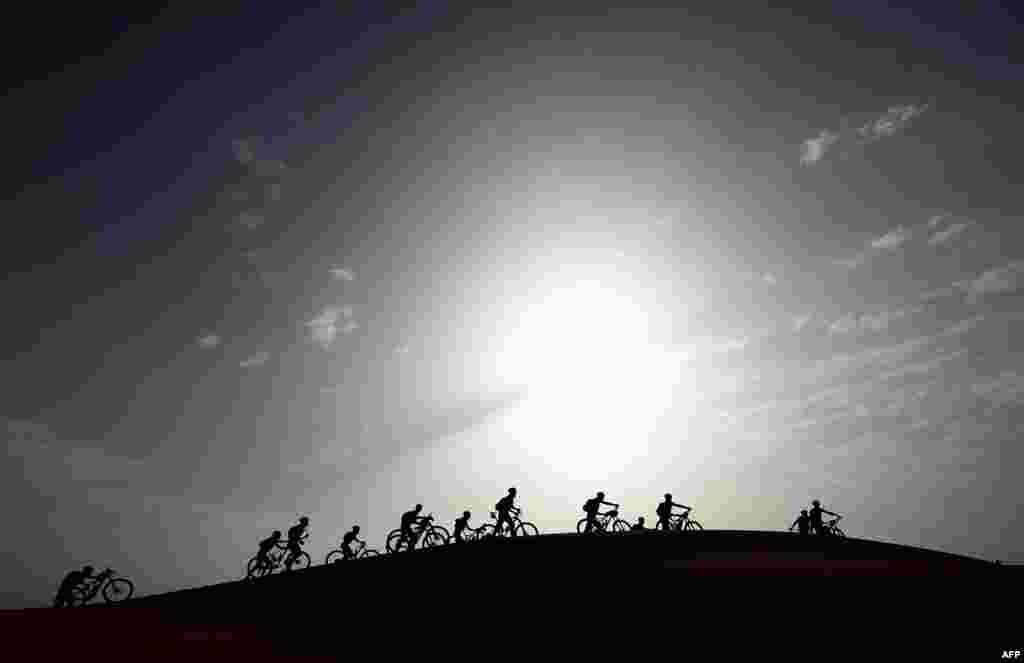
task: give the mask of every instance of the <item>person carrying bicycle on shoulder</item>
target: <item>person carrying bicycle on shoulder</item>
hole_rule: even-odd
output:
[[[587,500],[583,506],[583,510],[586,514],[586,526],[583,534],[590,533],[597,524],[597,517],[600,515],[599,510],[602,505],[612,506],[616,508],[620,508],[620,505],[606,501],[604,492],[598,491],[596,496]]]
[[[470,512],[467,510],[463,512],[462,516],[456,519],[454,525],[454,543],[464,543],[463,533],[469,528]]]
[[[309,522],[309,517],[302,516],[297,524],[288,529],[287,537],[288,539],[287,544],[288,556],[286,562],[287,569],[290,570],[292,565],[295,560],[302,552],[301,547],[308,535],[307,530]]]
[[[520,510],[514,506],[514,501],[517,492],[515,487],[508,488],[508,494],[500,499],[495,505],[495,509],[498,515],[497,521],[495,527],[495,535],[500,537],[504,523],[507,523],[512,537],[515,537],[515,526],[511,517],[511,513],[518,515]]]
[[[664,531],[670,531],[670,518],[672,514],[672,508],[678,508],[683,509],[688,513],[692,508],[686,505],[675,503],[670,493],[666,493],[662,502],[657,505],[656,512],[658,518],[658,522],[654,528]]]
[[[73,604],[73,594],[74,590],[93,578],[93,567],[89,565],[85,565],[81,570],[74,570],[68,573],[60,584],[54,603],[54,607],[71,607]]]
[[[259,543],[259,549],[257,555],[257,567],[262,568],[270,565],[269,558],[269,553],[278,543],[281,539],[282,534],[280,530],[275,530],[270,536]]]
[[[789,531],[793,531],[794,527],[798,527],[800,535],[805,536],[809,534],[811,525],[811,519],[806,509],[802,509],[800,514],[789,528]]]
[[[824,536],[829,534],[822,521],[822,515],[825,514],[840,517],[839,515],[823,508],[818,500],[813,500],[811,509],[809,515],[810,521],[810,525],[816,534]]]
[[[417,539],[417,533],[413,530],[413,526],[419,523],[424,523],[429,522],[430,517],[422,517],[419,515],[422,511],[422,504],[416,504],[413,509],[402,514],[400,527],[402,535],[398,542],[396,550],[399,549],[402,543],[408,541],[410,553],[414,549]]]
[[[351,530],[343,535],[342,541],[340,547],[343,555],[343,559],[348,560],[354,559],[356,555],[355,549],[354,551],[352,545],[356,543],[365,544],[362,540],[358,539],[358,535],[360,531],[360,525],[354,525]]]

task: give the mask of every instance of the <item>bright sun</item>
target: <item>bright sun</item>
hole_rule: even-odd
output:
[[[511,331],[498,358],[498,372],[505,382],[526,388],[527,399],[504,413],[502,428],[521,443],[526,451],[551,467],[576,479],[599,479],[625,469],[633,459],[647,454],[650,436],[671,402],[679,366],[678,360],[649,341],[650,313],[630,295],[597,278],[585,278],[554,287],[536,297],[518,319],[516,328]]]

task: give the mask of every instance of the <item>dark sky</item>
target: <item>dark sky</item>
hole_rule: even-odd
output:
[[[57,21],[49,11],[10,24],[8,54],[15,65],[4,101],[9,172],[2,204],[9,237],[3,244],[2,410],[7,457],[0,474],[16,538],[30,549],[2,551],[4,607],[46,603],[64,571],[84,563],[114,566],[146,593],[236,578],[259,538],[306,513],[313,521],[312,555],[318,560],[352,523],[378,542],[416,500],[445,520],[470,507],[477,522],[509,485],[517,485],[528,514],[546,531],[571,529],[583,498],[602,488],[633,517],[651,512],[658,494],[671,489],[711,528],[782,529],[814,496],[845,516],[849,535],[1024,562],[1019,479],[1024,389],[1020,172],[1020,19],[1009,3],[922,3],[902,10],[862,1],[808,3],[798,9],[753,9],[749,3],[694,3],[689,9],[611,8],[592,2],[488,10],[450,3],[327,3],[304,10],[237,3],[204,14],[182,9],[102,15],[81,8]]]

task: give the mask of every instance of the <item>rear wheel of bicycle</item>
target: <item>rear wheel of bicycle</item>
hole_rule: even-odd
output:
[[[699,531],[703,530],[702,525],[698,522],[694,520],[687,520],[687,521],[684,527],[684,531]]]
[[[112,580],[105,585],[102,590],[102,595],[107,603],[112,603],[127,600],[134,594],[134,585],[130,580],[123,578],[118,578]]]
[[[292,559],[290,567],[286,566],[286,569],[293,571],[296,570],[301,570],[307,568],[311,565],[311,559],[308,553],[304,552],[301,552]]]
[[[266,569],[259,564],[259,560],[257,556],[255,556],[248,561],[246,569],[246,579],[253,579],[264,576]]]
[[[327,554],[325,561],[325,564],[328,565],[336,564],[341,562],[345,559],[343,550],[334,550]]]
[[[496,533],[496,529],[494,525],[488,524],[484,524],[477,529],[475,535],[475,540],[478,541],[488,540],[494,537]]]
[[[422,547],[426,548],[430,548],[442,546],[447,543],[447,539],[444,535],[443,532],[432,529],[424,534]]]
[[[533,523],[527,522],[521,522],[516,529],[516,536],[538,536],[539,532],[538,528]]]
[[[446,542],[451,539],[451,534],[444,526],[435,524],[436,525],[432,525],[430,529],[441,534]]]
[[[621,519],[616,519],[612,525],[612,531],[616,533],[621,533],[630,531],[631,527],[629,523]]]
[[[382,554],[378,551],[373,549],[367,549],[362,552],[359,557],[364,558],[378,557]]]

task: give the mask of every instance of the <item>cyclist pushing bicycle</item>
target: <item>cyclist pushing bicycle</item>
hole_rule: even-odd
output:
[[[455,543],[465,543],[464,532],[469,528],[470,512],[467,510],[463,512],[461,517],[456,519],[454,525],[454,535]]]
[[[270,537],[263,540],[259,543],[259,550],[257,554],[257,565],[260,567],[267,567],[272,565],[269,559],[269,552],[275,548],[281,538],[282,534],[279,530],[275,530]]]
[[[600,507],[603,505],[619,508],[621,505],[605,501],[605,492],[599,491],[596,496],[587,500],[583,506],[583,510],[586,514],[586,525],[584,531],[585,534],[591,533],[595,526],[597,526],[597,516],[606,514],[599,514]]]
[[[415,547],[418,537],[418,533],[413,531],[413,525],[418,524],[426,525],[429,521],[429,517],[422,517],[419,515],[422,511],[422,504],[416,504],[413,509],[402,514],[400,527],[401,533],[401,537],[398,542],[396,550],[400,549],[403,542],[408,542],[409,546],[408,551],[412,552]]]
[[[670,522],[673,508],[679,508],[684,510],[684,512],[688,512],[693,508],[686,505],[675,503],[670,493],[666,493],[662,502],[657,505],[656,512],[658,519],[655,529],[660,529],[663,531],[670,531],[671,527]]]
[[[811,509],[809,515],[811,528],[817,535],[826,536],[830,533],[827,527],[823,524],[822,515],[827,514],[841,519],[840,515],[823,508],[818,500],[813,500]]]

